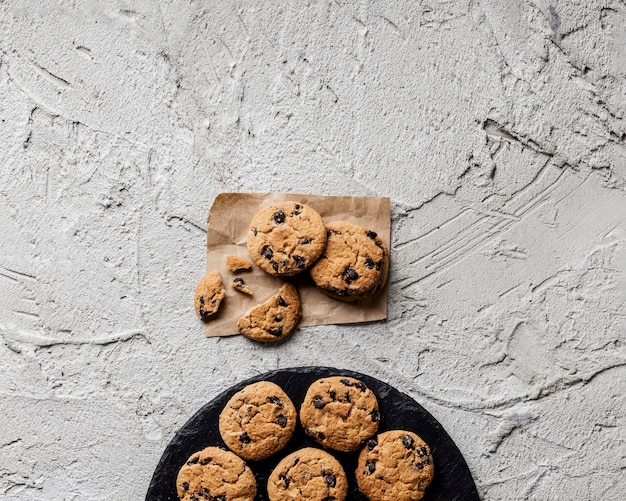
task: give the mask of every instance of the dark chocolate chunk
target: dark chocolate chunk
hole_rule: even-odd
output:
[[[414,439],[409,435],[404,435],[402,439],[402,442],[405,448],[408,449],[412,449],[414,446]]]
[[[269,396],[267,399],[269,403],[275,404],[276,405],[282,408],[283,406],[283,404],[279,397],[273,396]]]
[[[336,401],[336,392],[334,391],[330,391],[329,394],[332,400],[335,401]]]
[[[288,420],[287,417],[281,414],[282,415],[278,415],[276,419],[277,424],[282,428],[285,428]]]
[[[200,296],[199,298],[199,302],[202,304],[205,304],[205,298],[204,296]]]
[[[376,468],[376,463],[371,461],[367,461],[365,465],[365,474],[368,475],[373,474]]]
[[[349,387],[352,386],[352,382],[348,379],[341,379],[340,382],[344,385]]]
[[[349,284],[359,278],[359,276],[356,270],[348,266],[344,272],[344,281]]]
[[[305,268],[306,264],[306,260],[302,257],[297,255],[294,255],[293,257],[294,263],[295,261],[297,267],[300,268]]]
[[[187,461],[187,465],[197,464],[199,461],[199,456],[195,456],[193,457]]]
[[[373,269],[375,266],[375,264],[371,257],[368,256],[365,261],[365,266],[369,269]]]
[[[279,480],[283,481],[285,485],[286,488],[288,488],[291,481],[291,479],[285,475],[281,473],[279,476]]]
[[[283,334],[283,330],[282,326],[280,326],[278,327],[269,329],[268,332],[270,335],[274,336],[279,337]]]
[[[209,498],[207,498],[211,501],[227,501],[227,496],[225,495],[220,495],[215,497]]]
[[[261,256],[262,256],[269,260],[272,259],[273,255],[273,251],[271,247],[266,245],[261,250]]]
[[[378,444],[377,440],[374,438],[369,438],[366,443],[369,450],[374,450],[372,449],[378,445]]]
[[[281,322],[283,319],[282,315],[276,315],[274,318],[274,322]]]
[[[358,389],[363,392],[367,389],[366,388],[365,384],[360,381],[357,381],[354,386]]]
[[[377,233],[373,231],[368,230],[366,233],[366,234],[369,238],[374,239],[377,237]]]
[[[258,233],[257,228],[253,228],[252,231],[253,231],[253,235],[256,237]]]
[[[324,479],[327,486],[333,489],[336,485],[336,477],[333,473],[329,473],[324,475]]]
[[[301,208],[300,204],[296,204],[295,207],[296,210],[299,210]]]
[[[423,446],[417,449],[417,451],[418,455],[423,458],[423,457],[427,457],[429,456],[427,448]]]
[[[379,413],[377,409],[374,409],[371,413],[371,418],[372,422],[378,422],[380,418],[380,417]]]
[[[376,262],[375,266],[377,271],[380,271],[382,267],[383,261],[381,260],[377,262]]]
[[[273,218],[274,222],[278,224],[280,224],[284,223],[285,219],[285,215],[283,211],[282,210],[278,210],[278,211],[274,213]]]
[[[288,304],[281,295],[280,297],[279,295],[278,300],[278,305],[284,307],[288,306]]]
[[[244,285],[245,281],[241,278],[237,277],[238,278],[234,278],[233,282],[238,285],[240,286]]]
[[[207,458],[200,460],[200,464],[204,466],[210,463],[211,463],[212,459],[210,458]]]
[[[185,491],[189,490],[189,483],[187,482],[183,482],[182,485],[183,490]]]
[[[413,463],[413,465],[416,469],[421,470],[424,468],[424,464],[420,462],[415,462],[417,463]]]
[[[320,431],[316,432],[316,435],[319,440],[324,440],[326,437],[324,433]]]
[[[246,432],[244,432],[240,435],[239,440],[243,443],[249,443],[251,442],[251,438],[249,436]]]
[[[311,239],[306,237],[301,239],[300,239],[299,243],[302,245],[307,245],[311,243]]]
[[[316,409],[321,409],[325,407],[325,403],[323,397],[319,395],[316,395],[313,399],[313,404]]]
[[[271,265],[274,271],[274,272],[278,272],[279,267],[277,262],[272,262]]]

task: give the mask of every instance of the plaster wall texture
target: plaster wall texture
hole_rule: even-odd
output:
[[[564,0],[272,1],[13,0],[0,2],[0,416],[0,498],[26,500],[142,500],[160,455],[177,429],[204,403],[239,380],[277,367],[327,365],[369,373],[411,395],[439,420],[462,450],[484,500],[619,500],[624,496],[624,368],[626,169],[626,7],[622,0]],[[207,211],[218,193],[229,191],[277,191],[386,196],[392,200],[392,256],[388,321],[367,325],[302,328],[281,347],[255,345],[240,337],[206,339],[192,309],[193,288],[203,274]]]

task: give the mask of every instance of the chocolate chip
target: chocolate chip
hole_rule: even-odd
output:
[[[300,204],[296,204],[295,207],[296,210],[299,210],[301,208]]]
[[[374,239],[377,237],[377,233],[369,230],[366,233],[366,234],[369,238]]]
[[[280,407],[283,407],[283,404],[279,397],[273,396],[269,396],[267,399],[269,403],[270,403],[274,404]]]
[[[200,457],[196,456],[187,461],[187,465],[197,464],[199,462],[199,458]]]
[[[325,403],[323,397],[319,395],[316,395],[313,399],[313,404],[316,409],[321,409],[325,407]]]
[[[293,259],[295,263],[298,268],[305,268],[306,264],[306,260],[302,257],[294,254]]]
[[[225,495],[220,495],[215,497],[209,498],[208,497],[209,501],[227,501],[227,496]]]
[[[371,418],[372,422],[378,422],[380,418],[380,416],[378,410],[374,409],[371,413]]]
[[[375,473],[374,472],[376,468],[376,463],[371,461],[367,461],[365,465],[365,474],[369,475],[373,473]]]
[[[183,490],[187,491],[188,489],[189,491],[189,483],[187,482],[183,482],[182,485]]]
[[[383,261],[381,260],[377,262],[376,262],[375,266],[377,271],[380,271],[382,267]]]
[[[316,432],[316,437],[320,440],[324,440],[326,437],[324,433],[320,431]]]
[[[200,464],[203,465],[203,466],[208,464],[211,463],[212,459],[210,458],[206,458],[201,460],[200,459]]]
[[[345,398],[346,402],[351,403],[351,398],[349,393],[346,393]]]
[[[268,332],[271,335],[277,337],[279,337],[283,334],[283,330],[282,326],[280,326],[278,327],[269,329]]]
[[[272,262],[271,265],[275,273],[276,272],[277,274],[279,267],[277,262]]]
[[[421,470],[425,469],[424,468],[424,464],[423,463],[419,463],[415,462],[417,463],[413,463],[413,465],[416,469]]]
[[[368,256],[365,261],[365,264],[368,269],[373,269],[375,266],[375,264],[371,257]]]
[[[261,256],[269,260],[272,259],[273,255],[273,251],[272,248],[266,245],[261,250]]]
[[[356,270],[348,266],[344,272],[344,281],[348,284],[358,279],[360,277],[359,276]]]
[[[406,449],[410,449],[414,448],[414,440],[411,436],[407,435],[404,435],[402,439],[402,442],[404,446]]]
[[[372,439],[368,439],[366,443],[369,450],[373,450],[378,444],[377,440],[374,438],[370,438]]]
[[[200,296],[199,298],[199,302],[202,304],[205,304],[205,298],[204,296]]]
[[[336,486],[336,477],[334,474],[328,473],[330,474],[325,474],[324,477],[325,482],[328,487],[333,488]]]
[[[423,458],[424,457],[428,457],[429,455],[428,451],[426,447],[423,446],[417,449],[417,451],[418,455]]]
[[[283,481],[285,485],[286,488],[288,488],[291,481],[291,479],[285,475],[284,474],[280,474],[279,476],[279,480]]]
[[[334,391],[330,391],[329,394],[332,400],[335,401],[336,401],[336,392]]]
[[[301,212],[297,210],[295,210],[290,214],[293,216],[297,216],[301,214]]]
[[[357,381],[354,386],[358,389],[363,392],[366,390],[366,386],[361,381]]]
[[[352,386],[352,382],[348,379],[341,379],[340,382],[344,385],[349,387]]]
[[[278,415],[276,419],[277,424],[282,428],[285,428],[288,420],[287,417],[281,414],[282,415]]]
[[[253,235],[256,237],[258,233],[257,229],[255,228],[253,228],[252,231],[253,231]]]
[[[210,492],[210,491],[203,487],[200,487],[197,492],[198,494],[206,499],[212,499]]]
[[[200,501],[200,499],[194,495],[191,495],[190,497],[190,501]]]
[[[240,286],[244,285],[245,281],[241,278],[236,278],[232,281],[239,286]]]
[[[281,210],[278,211],[273,214],[273,219],[275,223],[280,224],[284,223],[285,219],[285,215],[283,211]]]
[[[278,315],[274,317],[274,322],[281,322],[283,319],[282,315]]]
[[[245,443],[247,443],[246,444],[251,442],[251,438],[249,436],[246,432],[243,432],[240,436],[239,438],[240,442]]]
[[[282,296],[279,296],[277,301],[279,306],[285,307],[288,306],[288,302],[287,304],[285,300],[284,300]]]
[[[307,245],[311,243],[311,239],[309,238],[301,238],[299,242],[300,245]]]

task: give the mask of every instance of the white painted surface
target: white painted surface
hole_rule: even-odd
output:
[[[0,2],[0,366],[0,498],[26,500],[142,500],[157,460],[175,431],[205,402],[236,381],[274,368],[301,365],[328,365],[366,372],[409,393],[437,417],[462,449],[484,500],[619,500],[626,488],[623,474],[625,266],[626,9],[622,1],[473,0],[264,2],[13,0]],[[241,338],[205,339],[192,310],[192,292],[204,269],[205,213],[218,192],[261,190],[391,196],[393,247],[389,321],[365,326],[304,328],[282,347],[256,346]]]

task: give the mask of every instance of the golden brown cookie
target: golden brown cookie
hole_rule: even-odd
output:
[[[232,282],[231,285],[234,289],[238,291],[249,295],[253,295],[253,293],[251,289],[247,286],[244,279],[240,277],[235,277]]]
[[[333,297],[349,301],[361,299],[378,291],[378,286],[386,277],[384,268],[388,253],[382,239],[374,232],[363,227],[344,221],[336,221],[327,224],[327,243],[324,253],[310,271],[310,275],[315,283],[322,291]]]
[[[306,270],[320,257],[326,245],[326,230],[321,217],[314,209],[301,203],[289,201],[274,205],[260,210],[253,218],[248,232],[247,243],[250,255],[255,263],[265,271],[270,274],[278,276],[291,276]]]
[[[345,452],[357,450],[362,443],[377,432],[380,418],[378,403],[375,395],[364,383],[354,378],[341,376],[318,379],[308,389],[300,410],[300,420],[305,432],[323,446],[329,448]]]
[[[205,276],[197,285],[195,293],[194,304],[196,312],[199,318],[203,320],[207,320],[218,311],[220,305],[225,296],[225,291],[222,285],[222,281],[219,272],[213,271]]]
[[[193,454],[179,471],[176,484],[178,496],[181,501],[221,500],[253,501],[256,495],[256,481],[252,472],[242,459],[231,452],[215,447],[208,447],[203,450]]]
[[[269,477],[267,489],[270,501],[342,501],[346,498],[348,487],[346,475],[341,465],[333,456],[322,450],[314,448],[303,448],[287,456],[278,464]]]
[[[249,460],[260,460],[266,458],[282,449],[292,436],[297,420],[297,412],[291,400],[279,386],[269,381],[262,381],[247,386],[232,397],[226,405],[219,417],[219,428],[220,434],[228,448],[244,459]]]
[[[370,439],[359,455],[356,476],[358,486],[361,492],[371,501],[417,501],[423,498],[425,489],[429,486],[432,481],[434,473],[433,459],[428,445],[415,433],[401,430],[394,430],[379,434],[376,438]]]
[[[252,268],[252,263],[245,259],[241,257],[233,255],[227,255],[226,258],[226,268],[231,272],[236,272],[248,270]]]
[[[301,301],[296,287],[289,283],[285,283],[276,294],[264,303],[255,307],[238,320],[237,327],[239,332],[251,339],[262,342],[274,342],[282,339],[289,335],[295,328],[301,316]]]

